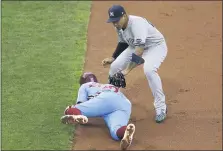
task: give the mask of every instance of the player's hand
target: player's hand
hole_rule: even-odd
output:
[[[108,58],[106,58],[102,61],[102,65],[105,67],[107,65],[111,64],[115,59],[112,57]]]

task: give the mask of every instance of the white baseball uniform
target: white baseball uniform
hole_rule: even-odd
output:
[[[125,69],[131,60],[132,53],[136,52],[135,51],[135,47],[139,45],[145,45],[145,48],[142,56],[145,61],[144,66],[144,72],[146,76],[153,95],[154,97],[154,105],[157,114],[160,114],[161,110],[167,111],[166,110],[165,96],[164,94],[162,86],[161,80],[157,72],[157,70],[160,66],[161,64],[164,60],[167,54],[167,48],[166,43],[164,37],[157,29],[157,28],[144,18],[137,16],[129,15],[129,19],[128,24],[125,30],[120,29],[120,30],[116,29],[116,30],[118,34],[118,38],[119,42],[123,42],[128,43],[129,47],[122,52],[111,65],[109,73],[109,75],[112,75],[120,71]]]

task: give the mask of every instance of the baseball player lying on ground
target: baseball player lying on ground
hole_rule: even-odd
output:
[[[135,124],[128,124],[130,118],[131,112],[131,107],[132,107],[131,103],[122,92],[121,93],[119,87],[109,84],[100,84],[97,79],[95,75],[91,73],[84,73],[80,79],[80,86],[76,103],[76,105],[69,106],[65,109],[64,116],[61,117],[61,122],[65,124],[86,124],[88,121],[88,117],[102,117],[108,127],[112,138],[117,141],[121,140],[120,144],[121,150],[126,150],[130,146],[132,142],[135,129]]]
[[[119,5],[113,5],[108,11],[109,16],[108,23],[112,23],[118,35],[118,44],[116,49],[114,52],[112,57],[106,58],[102,61],[102,65],[104,66],[108,64],[111,64],[109,72],[109,81],[113,81],[113,75],[117,73],[121,74],[125,76],[133,69],[139,65],[143,64],[144,72],[147,78],[150,89],[151,88],[154,99],[154,105],[156,113],[155,122],[159,123],[164,121],[167,115],[167,106],[165,102],[165,95],[163,91],[162,84],[160,77],[157,71],[163,61],[166,57],[167,53],[167,47],[164,36],[161,33],[153,24],[146,19],[142,17],[133,15],[128,15],[123,7]]]

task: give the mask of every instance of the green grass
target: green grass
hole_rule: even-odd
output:
[[[86,35],[91,2],[69,1],[65,2],[41,1],[37,2],[33,1],[25,1],[21,2],[17,1],[4,1],[2,4],[2,149],[7,150],[19,149],[24,150],[55,150],[63,150],[72,148],[70,140],[73,136],[74,127],[61,124],[60,119],[66,106],[74,102],[79,87],[78,83],[79,77],[82,72],[86,47]]]

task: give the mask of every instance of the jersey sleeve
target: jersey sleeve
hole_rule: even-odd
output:
[[[132,25],[131,30],[132,28],[132,32],[134,39],[134,45],[137,46],[145,46],[146,41],[148,34],[148,26],[146,20],[141,19],[137,19],[139,20],[133,22]]]
[[[87,102],[87,98],[88,94],[87,91],[88,83],[84,83],[86,84],[82,84],[78,91],[78,96],[76,102],[76,104],[85,102],[86,100]]]

